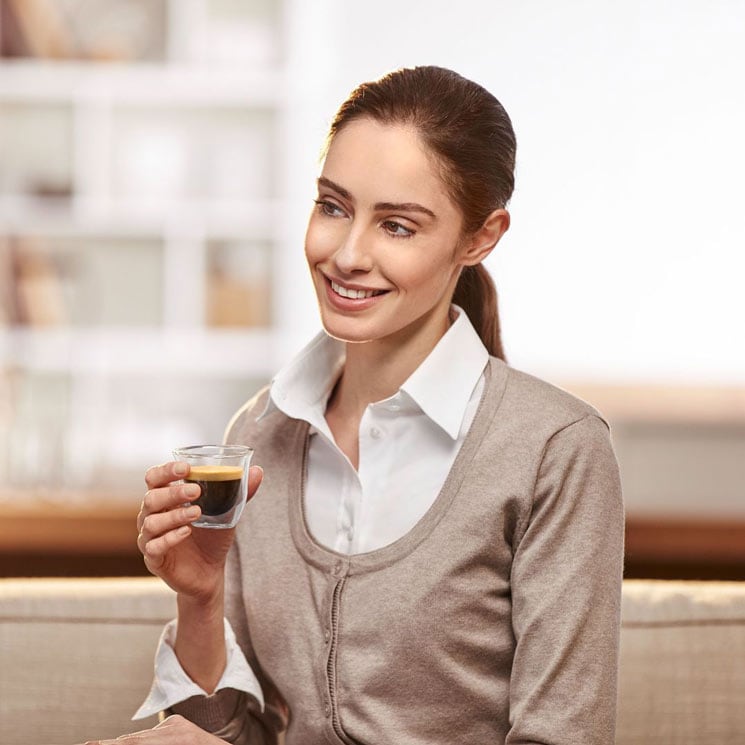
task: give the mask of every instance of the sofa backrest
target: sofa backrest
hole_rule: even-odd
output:
[[[738,745],[745,742],[745,582],[711,582],[628,580],[624,582],[623,595],[617,745]]]
[[[129,719],[145,697],[152,681],[153,655],[163,624],[175,615],[175,596],[163,583],[154,578],[133,579],[33,580],[0,580],[0,744],[5,745],[70,745],[92,739],[109,738],[154,725],[155,718],[134,723]],[[617,745],[733,745],[745,742],[745,583],[628,581],[624,582]]]
[[[109,738],[157,724],[156,717],[135,723],[130,718],[147,694],[153,676],[153,655],[163,625],[176,614],[175,594],[156,578],[131,579],[8,579],[0,581],[0,744],[5,745],[70,745],[92,739]]]

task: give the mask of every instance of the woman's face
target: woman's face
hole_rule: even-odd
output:
[[[318,182],[318,198],[307,228],[305,249],[319,303],[323,325],[330,335],[349,342],[371,341],[430,328],[437,339],[446,329],[449,305],[459,272],[458,256],[462,222],[461,213],[449,195],[434,161],[414,129],[401,125],[386,125],[367,118],[349,122],[332,140]]]

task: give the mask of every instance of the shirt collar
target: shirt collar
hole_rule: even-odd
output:
[[[457,317],[435,347],[394,396],[375,405],[400,410],[407,408],[404,399],[410,399],[431,420],[440,427],[454,440],[458,437],[467,405],[488,361],[489,354],[464,311],[453,304]],[[346,345],[321,331],[291,362],[280,370],[271,382],[267,404],[259,419],[276,408],[290,417],[307,421],[314,428],[331,436],[324,415],[327,401],[343,367]]]
[[[452,306],[459,315],[427,357],[402,386],[402,390],[411,397],[428,417],[445,431],[454,441],[458,437],[468,403],[489,359],[488,352],[464,311],[457,306]]]
[[[259,420],[277,408],[289,417],[306,421],[313,427],[330,435],[324,416],[327,401],[342,369],[345,355],[345,347],[344,343],[329,336],[325,331],[321,331],[286,365],[275,375],[271,382],[266,407],[259,416]]]

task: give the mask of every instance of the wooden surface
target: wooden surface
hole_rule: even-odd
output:
[[[88,557],[128,557],[139,563],[140,559],[136,546],[136,515],[140,504],[117,501],[100,504],[88,503],[65,504],[56,501],[46,503],[40,502],[18,507],[4,500],[0,525],[0,554]],[[643,518],[628,516],[626,531],[626,548],[627,564],[653,566],[657,563],[668,566],[672,564],[723,565],[741,566],[745,574],[745,522],[676,520],[663,518]]]
[[[118,500],[97,503],[80,500],[68,505],[63,500],[23,502],[18,506],[6,498],[0,504],[2,515],[0,522],[0,553],[34,554],[39,553],[79,555],[123,555],[136,553],[136,517],[140,504]]]
[[[611,421],[670,424],[735,425],[745,426],[745,386],[707,386],[647,384],[639,385],[626,384],[622,385],[573,382],[567,382],[562,387],[596,407]]]
[[[629,518],[627,522],[626,535],[626,556],[635,560],[651,562],[741,563],[745,569],[745,522],[725,521],[701,521],[658,518]]]

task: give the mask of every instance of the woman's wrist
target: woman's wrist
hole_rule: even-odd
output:
[[[182,614],[194,614],[208,618],[212,615],[218,614],[221,619],[224,614],[224,577],[221,575],[219,580],[212,589],[201,592],[197,594],[189,594],[181,592],[177,593],[177,605],[180,618]]]
[[[224,626],[224,591],[222,583],[215,592],[205,595],[195,596],[179,594],[177,598],[178,620],[174,650],[183,669],[193,681],[209,694],[213,692],[223,673],[227,663]]]

